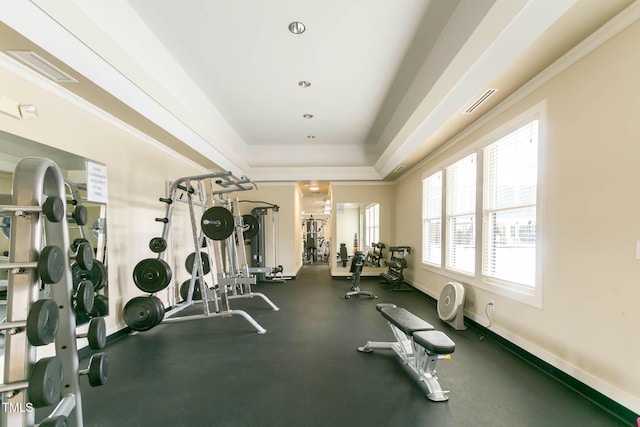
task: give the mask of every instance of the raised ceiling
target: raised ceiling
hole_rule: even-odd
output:
[[[80,81],[62,85],[204,166],[217,167],[258,180],[365,180],[392,179],[408,169],[486,112],[633,1],[629,0],[337,0],[181,0],[57,0],[17,0],[0,13],[5,29],[15,33],[11,47],[4,42],[1,49],[34,49]],[[461,113],[490,87],[499,90],[474,113],[467,116]],[[302,34],[292,34],[287,27],[296,20],[307,27]],[[312,83],[309,87],[300,87],[300,80]]]

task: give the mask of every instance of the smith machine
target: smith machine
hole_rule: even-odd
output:
[[[260,335],[267,331],[243,310],[231,310],[229,301],[233,299],[260,297],[275,311],[280,310],[264,294],[252,292],[251,285],[256,283],[256,278],[250,272],[244,242],[244,233],[251,227],[244,224],[243,215],[239,214],[238,199],[234,193],[250,190],[257,187],[249,178],[234,179],[230,172],[216,172],[210,174],[180,178],[172,184],[169,198],[159,198],[166,206],[166,216],[155,220],[164,224],[162,236],[151,239],[149,246],[151,251],[158,254],[157,258],[148,258],[139,262],[134,269],[133,276],[136,287],[152,295],[135,297],[124,306],[124,320],[130,328],[137,331],[146,331],[161,323],[168,323],[207,318],[241,316],[254,327]],[[183,283],[178,293],[172,279],[172,271],[165,259],[174,206],[179,203],[187,203],[195,251],[186,258],[185,267],[191,274],[191,279]],[[203,314],[177,316],[181,311],[197,303],[202,304]],[[166,313],[163,303],[155,294],[169,286],[169,302],[171,307]],[[210,275],[211,288],[206,282],[206,275]],[[176,302],[176,294],[182,295],[182,301]],[[200,220],[196,214],[196,207],[201,210]]]

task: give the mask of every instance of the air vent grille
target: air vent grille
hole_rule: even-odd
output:
[[[48,61],[32,51],[27,51],[7,50],[6,53],[43,75],[58,83],[77,83],[78,81]]]
[[[463,112],[463,114],[470,114],[474,111],[482,104],[490,98],[499,89],[488,89],[484,94],[479,97],[476,101]]]

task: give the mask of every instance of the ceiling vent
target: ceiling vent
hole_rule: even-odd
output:
[[[474,103],[463,112],[463,114],[470,114],[474,111],[482,104],[490,98],[498,89],[488,89],[485,93],[478,98]]]
[[[78,81],[34,52],[32,51],[27,51],[7,50],[6,53],[7,53],[32,69],[58,83],[77,83]]]
[[[398,166],[393,170],[394,173],[398,173],[402,171],[406,166],[407,165],[402,164]]]

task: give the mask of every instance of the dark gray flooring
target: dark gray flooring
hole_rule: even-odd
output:
[[[150,331],[116,341],[105,349],[110,361],[108,382],[104,387],[90,388],[84,378],[82,392],[85,426],[401,426],[608,426],[625,425],[606,412],[473,329],[457,332],[438,320],[434,303],[414,292],[393,292],[373,279],[362,280],[361,288],[375,291],[379,299],[339,299],[351,286],[345,279],[332,280],[326,263],[304,266],[298,279],[285,283],[260,284],[253,287],[254,292],[264,292],[281,310],[272,312],[261,299],[232,301],[232,308],[248,311],[268,332],[260,336],[242,317],[216,318],[161,325]],[[432,402],[426,399],[390,352],[361,353],[355,350],[369,340],[387,341],[393,338],[383,318],[374,308],[377,302],[392,302],[413,312],[447,333],[457,344],[451,361],[441,361],[437,366],[442,387],[451,391],[448,402]]]

